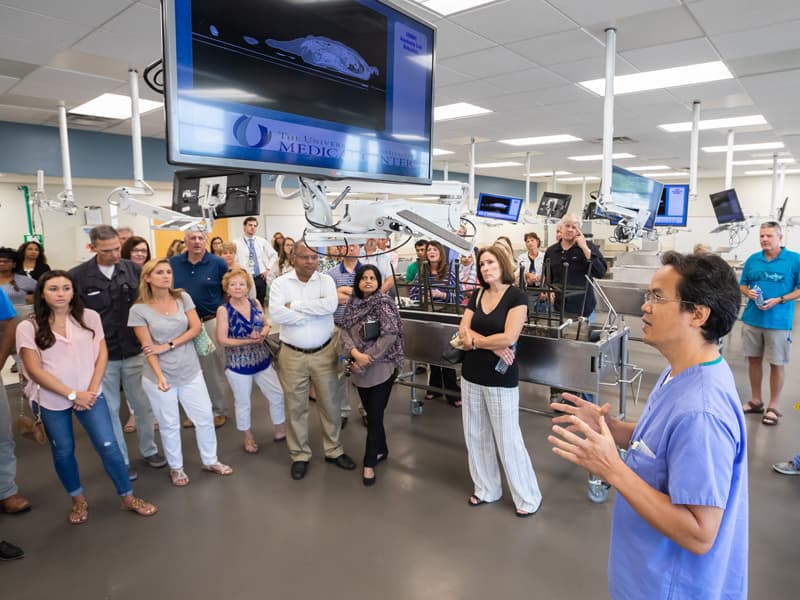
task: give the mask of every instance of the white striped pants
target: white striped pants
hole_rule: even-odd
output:
[[[274,426],[285,423],[284,408],[284,392],[272,363],[268,368],[254,374],[242,374],[226,369],[225,374],[234,396],[236,424],[239,431],[248,431],[251,427],[251,394],[253,382],[258,386],[262,393],[268,399],[270,416]]]
[[[519,424],[519,387],[510,388],[480,386],[462,378],[461,386],[463,426],[469,461],[469,469],[474,485],[474,495],[479,499],[488,502],[499,500],[502,495],[502,485],[497,455],[499,454],[516,509],[530,513],[538,510],[542,497],[529,455],[524,443]]]

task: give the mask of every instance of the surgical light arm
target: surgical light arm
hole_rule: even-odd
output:
[[[162,230],[184,231],[190,229],[196,229],[210,231],[214,220],[197,217],[187,216],[173,210],[151,204],[137,198],[136,196],[149,197],[154,193],[151,187],[142,181],[143,187],[120,187],[113,190],[106,199],[111,206],[116,206],[129,213],[163,221],[163,223],[152,228]]]

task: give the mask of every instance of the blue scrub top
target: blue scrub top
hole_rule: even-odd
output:
[[[662,374],[633,433],[625,462],[647,484],[670,497],[673,504],[722,507],[724,512],[716,539],[710,551],[701,556],[689,552],[667,538],[644,521],[621,495],[617,495],[614,510],[609,558],[609,592],[613,599],[647,600],[654,599],[742,599],[747,597],[748,527],[748,492],[745,423],[733,376],[727,363],[721,358],[717,361],[691,367],[664,385],[669,369]]]
[[[765,299],[775,298],[789,293],[800,287],[800,254],[782,248],[779,254],[769,262],[764,255],[763,251],[750,256],[745,263],[740,280],[740,285],[751,287],[757,284],[761,289]],[[794,302],[790,301],[783,304],[778,304],[771,309],[765,311],[758,308],[753,300],[749,300],[742,316],[742,321],[751,326],[767,329],[791,330],[793,325]]]
[[[0,320],[7,320],[16,317],[16,311],[13,306],[10,300],[4,290],[0,289]]]

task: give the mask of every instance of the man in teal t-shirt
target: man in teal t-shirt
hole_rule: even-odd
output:
[[[789,363],[794,309],[794,300],[800,297],[800,255],[781,246],[782,236],[780,224],[774,221],[767,221],[761,225],[759,235],[762,251],[751,255],[745,263],[740,280],[741,293],[749,299],[742,316],[743,326],[742,333],[743,351],[749,362],[749,376],[751,388],[751,399],[742,407],[745,413],[763,414],[762,423],[766,425],[777,425],[781,414],[777,408],[785,376],[785,365]],[[770,364],[770,400],[765,412],[761,392],[763,372],[761,363],[765,357]]]
[[[406,270],[405,279],[407,283],[412,281],[417,276],[418,270],[418,259],[425,260],[425,252],[427,244],[427,240],[418,240],[415,244],[416,259],[410,263]]]

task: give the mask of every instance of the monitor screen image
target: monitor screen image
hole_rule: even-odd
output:
[[[257,173],[250,173],[213,170],[185,170],[175,172],[173,182],[172,210],[176,211],[188,216],[203,217],[199,201],[201,196],[217,197],[224,192],[225,202],[216,208],[216,218],[222,218],[260,215],[261,174]]]
[[[482,193],[479,196],[476,216],[503,220],[511,222],[517,222],[521,211],[523,200],[519,198]]]
[[[723,224],[741,222],[745,221],[735,189],[731,189],[718,192],[710,195],[711,202],[715,213],[716,218],[719,224]]]
[[[379,0],[339,0],[323,2],[299,2],[295,0],[236,0],[226,3],[215,0],[163,0],[164,63],[168,159],[169,163],[323,177],[426,183],[431,181],[431,130],[435,28]]]
[[[543,192],[537,211],[537,215],[557,219],[562,219],[567,212],[571,199],[571,194],[562,194],[551,192]]]
[[[665,184],[654,220],[654,226],[662,226],[685,227],[687,223],[689,189],[689,185],[675,185]]]
[[[653,229],[655,217],[663,188],[663,184],[633,172],[614,165],[612,168],[611,205],[638,212],[644,210],[649,210],[650,215],[642,228],[649,230]]]

